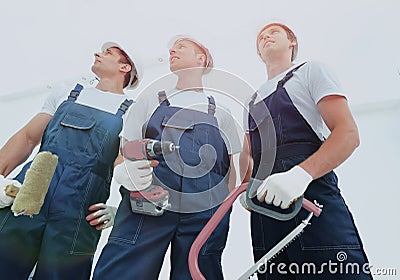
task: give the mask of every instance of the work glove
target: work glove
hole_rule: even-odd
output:
[[[14,201],[14,197],[11,197],[7,195],[5,190],[8,185],[13,185],[16,187],[20,188],[22,186],[21,185],[17,180],[13,180],[5,178],[4,177],[3,175],[0,175],[0,209],[3,208],[10,206]]]
[[[152,176],[153,168],[150,166],[154,166],[159,165],[157,161],[140,160],[136,161],[125,160],[125,161],[118,165],[114,169],[114,177],[117,183],[123,186],[130,191],[139,191],[143,190],[147,188],[151,185],[152,181]]]
[[[86,220],[88,221],[91,226],[95,226],[97,230],[102,230],[107,228],[113,226],[114,222],[114,220],[117,209],[116,207],[107,205],[103,203],[100,203],[89,206],[89,211],[96,211],[86,216]]]
[[[261,202],[265,201],[268,204],[272,204],[279,207],[283,209],[287,209],[290,205],[300,197],[301,197],[313,179],[311,175],[307,173],[304,169],[297,165],[287,171],[274,174],[266,178],[262,184],[258,187],[257,192],[257,199]]]

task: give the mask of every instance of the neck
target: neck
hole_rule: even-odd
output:
[[[183,71],[186,73],[178,73],[178,80],[176,86],[177,89],[182,90],[190,90],[201,91],[203,90],[202,77],[202,73],[197,73],[194,71]]]
[[[109,92],[117,94],[124,94],[122,84],[117,82],[114,80],[104,78],[99,81],[100,82],[96,85],[96,89],[106,92]]]
[[[274,78],[294,65],[291,61],[290,56],[286,55],[279,57],[276,56],[267,58],[266,62],[266,66],[268,78],[270,80]]]

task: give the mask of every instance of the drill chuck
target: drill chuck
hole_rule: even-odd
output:
[[[147,143],[146,147],[146,151],[149,157],[153,158],[154,157],[169,154],[173,152],[177,149],[179,149],[179,146],[176,146],[173,142],[167,141],[163,141],[151,140]]]

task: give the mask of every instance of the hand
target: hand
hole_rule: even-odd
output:
[[[134,161],[126,160],[114,168],[114,177],[117,183],[122,185],[130,191],[139,191],[143,190],[147,188],[151,185],[152,181],[152,176],[153,168],[150,166],[157,166],[159,162],[155,161],[142,160]]]
[[[103,203],[100,203],[89,206],[89,211],[97,211],[93,213],[92,213],[87,216],[86,217],[87,222],[88,221],[91,226],[96,226],[97,231],[98,230],[102,230],[109,227],[113,226],[114,222],[115,215],[117,210],[117,208],[113,206],[109,206]]]
[[[22,186],[21,185],[17,180],[13,180],[5,178],[4,177],[3,175],[0,175],[0,209],[3,208],[10,206],[14,201],[14,197],[8,196],[5,191],[6,187],[6,186],[10,185],[14,185],[14,186],[19,188]]]
[[[313,179],[311,175],[307,173],[304,169],[297,165],[288,171],[274,174],[268,177],[258,188],[257,193],[257,197],[260,202],[264,201],[268,204],[272,204],[279,207],[283,209],[287,208],[303,194]]]

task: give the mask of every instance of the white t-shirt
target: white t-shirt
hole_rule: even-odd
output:
[[[143,139],[142,127],[150,118],[159,105],[158,93],[155,92],[150,94],[142,94],[137,100],[135,108],[130,108],[126,115],[127,115],[125,124],[120,136],[128,140]],[[219,129],[230,155],[237,153],[241,151],[241,146],[235,122],[229,109],[222,107],[216,102],[216,109],[215,116],[217,120]],[[206,92],[186,91],[167,91],[167,97],[171,106],[194,110],[206,113],[208,112],[208,96],[213,95]]]
[[[318,137],[323,140],[326,133],[326,128],[323,120],[318,110],[317,103],[323,98],[330,95],[339,95],[347,98],[345,94],[342,93],[342,90],[338,80],[334,74],[324,65],[319,62],[311,61],[305,64],[295,71],[293,76],[286,82],[284,86],[288,94],[294,105],[300,113],[313,129]],[[299,63],[274,78],[265,82],[258,90],[258,95],[255,102],[256,103],[268,96],[276,90],[278,82],[291,70],[299,65]],[[245,123],[247,130],[248,122],[247,124],[248,110],[245,113]]]
[[[81,104],[111,113],[115,114],[120,106],[127,97],[125,94],[119,94],[108,92],[104,92],[97,89],[93,87],[84,87],[80,94],[75,102]],[[49,94],[44,103],[41,110],[42,113],[46,113],[53,116],[57,109],[60,104],[68,98],[70,91],[74,88],[61,87],[63,88],[56,88]]]

